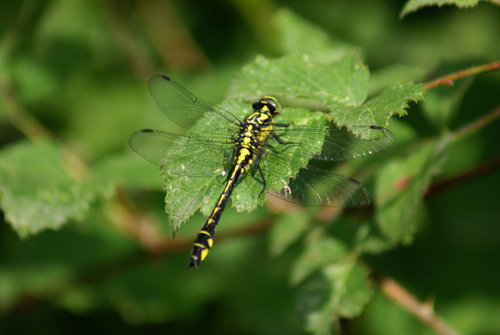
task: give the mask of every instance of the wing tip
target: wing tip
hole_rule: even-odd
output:
[[[148,86],[151,90],[152,85],[157,85],[161,82],[165,80],[170,82],[173,81],[171,78],[165,75],[155,75],[151,77],[148,82]]]
[[[348,180],[356,184],[361,185],[362,185],[362,183],[355,179],[351,177],[347,177]]]

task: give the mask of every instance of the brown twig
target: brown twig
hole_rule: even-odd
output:
[[[421,302],[415,297],[391,278],[381,277],[379,280],[379,284],[383,293],[390,299],[400,305],[407,311],[413,315],[428,327],[439,334],[446,335],[459,335],[461,334],[452,328],[438,315],[433,311],[433,301],[425,302]]]
[[[137,33],[130,24],[130,21],[127,17],[125,11],[124,6],[115,1],[107,1],[105,9],[107,12],[112,30],[115,34],[117,40],[121,45],[125,55],[128,59],[130,63],[130,67],[138,77],[146,80],[152,76],[156,71],[142,45]]]
[[[461,71],[442,77],[424,84],[423,88],[426,90],[429,90],[438,86],[447,86],[452,85],[455,80],[485,72],[496,70],[500,68],[500,61],[480,66],[474,67]]]
[[[143,27],[157,53],[167,67],[175,71],[202,70],[210,69],[212,66],[209,60],[190,33],[183,22],[179,19],[174,7],[168,2],[155,0],[153,1],[140,1],[136,2],[135,13],[141,21]]]
[[[43,139],[54,137],[50,131],[32,115],[26,111],[19,100],[15,91],[6,77],[3,82],[0,83],[0,99],[3,101],[5,112],[10,122],[22,133],[34,143]],[[60,148],[63,159],[68,172],[76,179],[81,180],[89,173],[89,166],[67,146],[63,144],[60,144]]]
[[[467,136],[479,130],[490,123],[494,120],[500,117],[500,107],[495,109],[491,112],[470,123],[459,129],[452,134],[452,141],[456,141],[462,139]]]
[[[500,156],[495,158],[494,158],[458,175],[442,181],[435,183],[430,186],[425,194],[425,199],[437,193],[447,189],[472,180],[496,170],[500,167]],[[468,124],[454,132],[452,135],[452,141],[457,141],[476,132],[496,119],[500,117],[500,108],[498,108],[485,115],[473,122]]]
[[[157,259],[172,254],[182,253],[191,249],[194,240],[185,238],[174,240],[164,240],[161,245],[155,249],[155,254],[143,251],[137,252],[137,251],[124,256],[119,259],[91,268],[76,276],[76,284],[81,285],[98,282],[103,280],[127,269],[152,259]],[[263,232],[269,230],[272,224],[272,220],[270,219],[254,224],[252,224],[242,228],[218,234],[216,238],[217,243],[226,240],[241,236],[247,236]]]
[[[471,169],[451,178],[440,181],[435,183],[430,186],[424,196],[425,199],[445,190],[475,179],[499,169],[500,167],[500,155],[498,157],[483,163]]]

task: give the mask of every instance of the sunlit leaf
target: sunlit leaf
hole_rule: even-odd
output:
[[[380,95],[363,104],[368,88],[368,70],[353,54],[326,64],[304,55],[293,55],[277,60],[269,60],[260,58],[245,67],[233,84],[227,96],[249,102],[226,101],[221,106],[241,121],[253,112],[251,108],[252,97],[259,98],[264,95],[307,97],[329,106],[330,113],[314,113],[306,109],[286,107],[280,115],[276,118],[276,122],[298,125],[329,127],[327,116],[333,117],[337,126],[345,126],[349,129],[362,125],[379,125],[383,127],[388,125],[388,119],[395,114],[404,115],[409,100],[417,101],[423,98],[423,91],[420,85],[406,84],[397,84],[385,91]],[[166,210],[169,214],[171,228],[173,233],[199,209],[206,215],[210,213],[223,189],[224,179],[220,176],[230,168],[228,158],[234,152],[226,147],[223,140],[214,140],[214,147],[200,145],[196,147],[197,152],[183,157],[184,149],[168,149],[169,144],[160,150],[177,151],[181,154],[168,154],[173,157],[161,165],[160,172],[164,179],[164,186],[167,191],[166,202]],[[255,168],[240,179],[231,198],[233,206],[239,211],[251,211],[265,200],[259,194],[265,194],[273,188],[278,191],[288,179],[297,176],[300,167],[305,167],[312,154],[321,151],[323,138],[306,138],[298,131],[290,131],[283,136],[283,141],[303,144],[299,146],[281,146],[270,139],[268,144],[277,152],[286,151],[286,156],[300,162],[300,165],[283,164],[263,157],[261,167],[266,178],[266,189],[254,177],[257,172]],[[210,136],[217,138],[235,136],[236,128],[219,129],[226,126],[221,123],[214,128],[211,115],[207,115],[207,120],[199,119],[190,129],[187,135]],[[199,172],[206,169],[203,160],[215,158],[222,161],[227,160],[228,166],[220,166],[209,175]],[[160,88],[176,90],[178,86],[169,84],[164,87],[159,78],[154,85],[155,89]],[[187,138],[178,138],[179,144],[189,145]],[[310,148],[311,152],[298,154],[302,147]],[[179,177],[179,168],[191,170]],[[158,98],[162,101],[161,92],[157,92]],[[148,151],[147,156],[154,156]]]
[[[226,97],[246,100],[259,98],[264,95],[272,95],[307,98],[326,105],[337,126],[371,125],[386,126],[390,116],[395,114],[404,115],[409,100],[420,101],[425,93],[421,85],[405,84],[396,84],[364,104],[368,91],[368,84],[369,74],[368,70],[355,55],[347,55],[338,60],[326,62],[321,61],[306,55],[292,55],[278,60],[268,60],[262,57],[257,58],[254,62],[245,66],[234,81]]]
[[[90,186],[75,181],[66,171],[61,163],[61,158],[57,148],[52,142],[44,142],[37,144],[22,142],[3,150],[0,154],[0,183],[1,205],[5,213],[6,218],[18,234],[23,237],[40,232],[45,229],[58,229],[70,219],[81,220],[88,211],[90,203],[100,190],[98,185]]]
[[[455,5],[460,8],[469,8],[477,5],[480,0],[409,0],[405,5],[401,13],[400,12],[400,17],[404,17],[409,13],[416,11],[422,7],[431,6],[438,6],[440,7],[444,5]],[[489,0],[495,4],[496,0]]]
[[[306,246],[306,250],[296,261],[291,277],[291,283],[296,285],[302,281],[308,276],[329,264],[342,262],[348,256],[348,248],[344,243],[337,239],[328,237],[325,237],[323,229],[316,229],[309,234],[305,242]]]
[[[397,83],[405,83],[412,82],[416,83],[424,81],[426,75],[428,71],[424,68],[420,66],[412,66],[404,64],[395,64],[380,69],[370,73],[369,95],[372,96],[381,92]]]
[[[305,317],[306,329],[311,333],[321,335],[337,334],[338,330],[338,320],[342,317],[346,317],[350,318],[359,315],[370,298],[372,294],[372,290],[368,281],[368,271],[366,267],[344,259],[323,266],[319,271],[309,277],[300,285],[297,297],[297,310]]]
[[[430,183],[434,175],[440,171],[447,156],[447,139],[440,142],[425,145],[417,149],[404,159],[398,159],[394,160],[385,166],[379,173],[377,177],[376,197],[377,207],[376,219],[379,227],[385,236],[389,238],[394,244],[399,242],[413,232],[414,226],[418,211],[421,205],[422,198]]]

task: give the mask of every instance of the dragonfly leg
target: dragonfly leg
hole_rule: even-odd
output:
[[[257,165],[257,167],[263,180],[263,188],[261,192],[259,194],[259,199],[260,197],[265,190],[266,186],[266,180],[262,171],[260,165]]]
[[[302,144],[299,142],[284,142],[283,139],[280,138],[277,134],[273,133],[272,132],[272,137],[280,144],[285,145],[298,144]]]

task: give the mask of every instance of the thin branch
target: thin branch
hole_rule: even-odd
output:
[[[484,65],[475,67],[454,73],[437,79],[424,84],[423,88],[426,90],[429,90],[438,86],[447,86],[452,85],[455,80],[475,75],[481,73],[500,69],[500,62],[495,62],[488,64]]]
[[[4,77],[4,82],[0,82],[0,99],[3,101],[5,112],[12,124],[29,139],[34,142],[36,142],[46,138],[54,138],[53,134],[47,128],[28,112],[24,109],[15,92],[11,84]],[[84,161],[67,146],[60,143],[60,147],[65,166],[74,178],[80,180],[84,178],[88,175],[90,169]]]
[[[452,135],[452,141],[457,141],[476,132],[496,119],[500,117],[500,107],[487,114],[481,117],[474,122],[470,123],[456,131]]]
[[[34,142],[40,139],[50,137],[50,132],[35,118],[32,115],[25,111],[18,99],[13,87],[5,80],[8,78],[3,78],[4,82],[0,83],[0,98],[3,102],[3,106],[6,114],[12,124],[22,133],[28,138]]]
[[[130,26],[130,19],[127,18],[123,8],[126,7],[115,1],[107,1],[105,7],[112,30],[115,34],[117,41],[121,44],[123,51],[130,63],[131,68],[139,78],[146,80],[150,78],[156,71],[147,54],[145,51],[147,49],[141,44],[141,40],[137,35],[137,31]]]
[[[185,238],[174,240],[164,240],[159,247],[155,248],[155,254],[142,251],[136,251],[119,258],[119,259],[96,266],[85,271],[76,276],[75,285],[82,285],[89,284],[101,281],[123,271],[153,259],[157,259],[172,254],[183,253],[191,249],[194,240]],[[269,230],[274,220],[269,219],[258,223],[249,225],[245,227],[218,234],[216,238],[216,243],[242,236],[252,235]],[[57,296],[63,295],[68,292],[65,289],[64,292],[59,292]],[[186,261],[186,269],[187,267],[187,259]]]
[[[498,157],[483,163],[471,169],[451,178],[440,181],[435,183],[430,186],[424,196],[425,199],[445,190],[475,179],[497,170],[500,168],[500,155]]]
[[[500,156],[495,158],[481,164],[469,170],[445,180],[440,181],[431,185],[426,192],[424,197],[426,198],[450,188],[458,185],[478,178],[484,175],[494,171],[500,168]],[[494,120],[500,117],[500,108],[496,108],[496,109],[473,122],[466,125],[451,134],[452,140],[454,142],[462,139],[476,132],[492,122]]]
[[[439,334],[446,335],[460,335],[460,333],[455,330],[449,325],[438,315],[433,311],[433,301],[427,302],[421,302],[415,297],[391,278],[381,277],[379,280],[379,284],[383,292],[387,297],[401,306],[407,311],[418,319],[429,328]]]
[[[190,33],[183,22],[179,19],[174,7],[168,2],[155,0],[153,1],[140,1],[136,2],[135,13],[141,21],[143,27],[157,53],[167,67],[176,71],[199,70],[211,69],[212,65],[208,58],[204,53]]]
[[[143,250],[135,251],[123,256],[118,259],[100,264],[83,271],[76,275],[72,281],[66,285],[59,286],[51,292],[45,292],[43,297],[26,294],[17,304],[16,308],[24,308],[27,304],[31,306],[38,306],[62,297],[83,285],[90,285],[100,282],[132,268],[145,263],[149,261],[153,261],[170,254],[184,253],[192,247],[193,239],[178,239],[174,241],[170,240],[164,240],[162,247],[155,250],[155,254],[151,254],[151,250]],[[221,241],[241,236],[251,235],[263,232],[269,230],[274,220],[266,220],[259,223],[251,225],[224,233],[218,234],[217,239],[217,243]]]
[[[500,155],[499,157],[494,158],[460,174],[433,184],[429,187],[424,197],[426,198],[450,188],[475,179],[492,172],[500,168]],[[476,132],[496,119],[500,117],[500,108],[497,108],[488,114],[483,116],[475,121],[459,129],[452,134],[452,141],[458,141]]]

